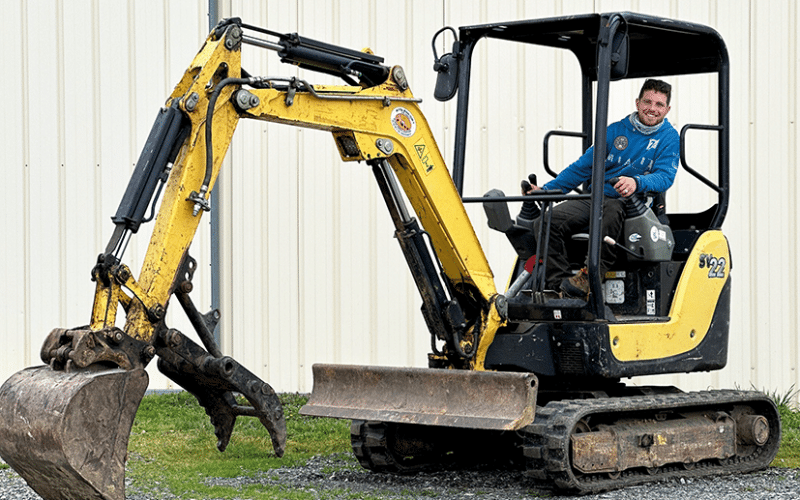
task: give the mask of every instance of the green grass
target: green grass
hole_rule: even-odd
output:
[[[205,486],[204,477],[233,477],[253,475],[266,469],[302,465],[314,455],[324,455],[350,451],[348,421],[302,417],[297,411],[307,400],[299,395],[287,394],[281,395],[286,419],[288,437],[284,457],[275,457],[269,435],[257,419],[245,417],[238,417],[230,443],[224,453],[218,452],[212,426],[207,416],[194,397],[187,393],[149,395],[144,398],[137,413],[129,443],[128,476],[139,489],[167,490],[178,497],[195,498],[251,498],[255,500],[273,498],[299,499],[316,498],[312,493],[262,485],[239,487]]]
[[[771,465],[778,467],[800,468],[800,411],[796,408],[786,403],[778,405],[781,416],[782,426],[782,434],[781,445],[778,454]]]
[[[781,444],[777,456],[770,465],[774,467],[779,467],[800,468],[800,410],[796,403],[800,391],[795,390],[795,386],[793,384],[788,391],[782,393],[777,391],[762,391],[770,397],[778,407],[781,418],[782,428]],[[754,387],[751,387],[752,390],[758,390]]]

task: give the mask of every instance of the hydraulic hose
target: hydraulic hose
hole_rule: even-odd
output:
[[[199,196],[203,199],[208,191],[213,171],[213,157],[212,132],[212,123],[216,100],[217,100],[222,90],[227,86],[233,84],[250,84],[255,82],[256,78],[244,78],[230,77],[222,80],[217,84],[210,96],[206,116],[205,134],[206,154],[206,165],[204,178],[200,190]]]

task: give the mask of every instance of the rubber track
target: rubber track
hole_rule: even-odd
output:
[[[671,479],[749,472],[766,468],[776,455],[780,442],[781,429],[780,418],[774,403],[765,394],[749,391],[713,391],[707,392],[668,394],[649,396],[554,401],[538,408],[534,422],[521,431],[521,452],[527,474],[540,489],[554,489],[576,493],[589,493],[617,489],[632,485]],[[624,471],[617,477],[611,477],[607,474],[574,474],[570,462],[570,436],[577,423],[584,417],[615,414],[629,419],[633,412],[652,414],[668,411],[724,410],[733,405],[750,406],[769,420],[770,438],[766,444],[747,457],[736,457],[721,461],[716,459],[699,462],[690,470],[681,465],[670,465],[648,470],[641,468]],[[386,423],[353,421],[351,425],[351,444],[355,455],[362,467],[376,472],[391,473],[411,473],[425,469],[437,469],[445,464],[437,463],[438,456],[418,457],[413,464],[400,463],[387,447]],[[520,456],[520,451],[508,450],[508,456]]]
[[[369,423],[362,421],[355,420],[351,422],[351,444],[354,454],[363,468],[377,472],[396,472],[395,468],[396,464],[388,450],[386,445],[385,430],[385,424],[379,423]]]
[[[393,425],[382,422],[367,422],[356,420],[351,423],[351,445],[355,456],[363,467],[371,471],[407,474],[424,470],[454,470],[477,467],[513,466],[523,471],[522,446],[522,437],[518,432],[478,431],[471,429],[440,428],[407,424],[403,424],[403,436],[413,437],[417,431],[423,431],[416,434],[416,441],[423,442],[428,446],[416,447],[413,442],[403,441],[403,451],[393,449],[392,442],[397,439],[397,430]],[[508,457],[513,454],[516,460],[511,462]]]
[[[552,402],[543,407],[538,408],[534,422],[524,429],[523,452],[525,456],[527,473],[541,488],[565,490],[578,493],[589,493],[621,488],[626,486],[683,477],[694,477],[755,471],[767,467],[777,453],[780,442],[781,427],[780,418],[774,403],[762,393],[747,391],[712,391],[653,396],[643,396],[588,400],[565,400]],[[578,421],[590,415],[616,414],[627,417],[633,412],[657,413],[663,411],[721,410],[732,405],[744,405],[753,407],[768,420],[770,427],[770,438],[765,445],[756,449],[751,455],[723,460],[705,460],[688,469],[680,465],[670,465],[652,469],[638,468],[624,471],[614,478],[607,474],[574,474],[570,462],[570,436]]]
[[[369,422],[354,420],[351,424],[351,445],[355,456],[363,468],[376,472],[408,473],[423,469],[427,464],[420,464],[416,466],[407,466],[397,461],[387,445],[386,424],[382,422]]]

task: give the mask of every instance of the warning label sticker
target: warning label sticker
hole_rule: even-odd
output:
[[[433,169],[434,165],[430,157],[428,148],[423,139],[414,144],[414,146],[416,153],[420,159],[425,169],[426,173],[430,173]]]

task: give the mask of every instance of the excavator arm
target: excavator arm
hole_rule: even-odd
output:
[[[395,225],[395,232],[423,299],[423,313],[431,333],[434,354],[443,367],[460,368],[444,382],[436,369],[414,372],[415,386],[394,388],[411,393],[430,388],[425,399],[398,418],[441,421],[445,425],[462,426],[472,410],[466,401],[444,396],[454,393],[498,393],[496,386],[511,388],[495,406],[509,408],[509,415],[492,415],[490,428],[519,428],[532,421],[536,383],[533,374],[497,374],[482,372],[485,355],[497,329],[505,323],[505,300],[495,289],[492,273],[426,120],[399,66],[387,68],[379,57],[300,37],[272,32],[226,19],[213,30],[158,115],[113,221],[115,230],[91,274],[97,286],[88,326],[52,330],[40,352],[46,366],[29,368],[12,376],[0,389],[0,455],[44,498],[124,499],[124,472],[128,434],[147,383],[146,365],[157,355],[159,370],[196,396],[211,418],[221,452],[228,445],[237,416],[256,416],[270,433],[276,455],[282,456],[287,432],[280,403],[272,388],[233,359],[222,354],[212,335],[220,311],[201,314],[191,301],[192,277],[198,265],[188,253],[203,213],[211,209],[209,197],[240,118],[246,118],[329,131],[343,160],[365,162],[374,174]],[[277,51],[284,62],[344,78],[346,86],[314,86],[296,78],[254,78],[240,67],[243,43]],[[160,196],[161,202],[138,279],[122,259],[128,241],[150,218]],[[202,347],[164,322],[171,297],[175,295],[203,343]],[[318,381],[341,386],[365,373],[355,368]],[[278,38],[277,43],[245,34],[245,30]],[[117,327],[119,307],[125,311],[124,328]],[[403,192],[417,217],[412,217],[404,205]],[[241,394],[251,406],[239,404]]]
[[[251,94],[259,104],[245,111],[243,116],[269,121],[331,131],[343,161],[362,161],[371,166],[395,224],[399,240],[423,297],[426,318],[431,329],[455,352],[460,351],[464,358],[475,358],[467,354],[486,331],[496,328],[497,324],[489,325],[487,319],[497,307],[493,275],[426,120],[410,90],[401,86],[394,80],[403,70],[395,66],[390,80],[375,87],[323,87],[295,81],[297,89],[291,104],[287,104],[287,91],[275,89],[253,89]],[[409,215],[400,197],[405,193],[419,221]],[[435,257],[430,255],[424,238],[428,238]],[[481,324],[468,332],[468,323]],[[437,270],[440,263],[441,277]]]

